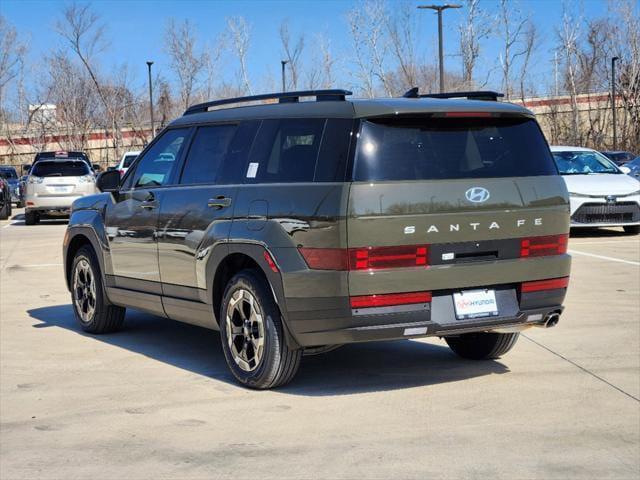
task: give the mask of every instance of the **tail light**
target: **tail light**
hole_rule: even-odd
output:
[[[373,247],[365,247],[348,249],[330,248],[307,248],[303,247],[298,248],[310,269],[338,270],[370,270],[396,268],[423,267],[428,266],[428,245],[412,245],[410,246]]]
[[[265,250],[263,254],[265,260],[269,267],[274,273],[278,273],[280,271],[279,270],[273,258],[269,252]]]
[[[526,293],[558,289],[567,288],[569,281],[569,277],[563,277],[559,278],[549,279],[536,281],[526,282],[522,283],[521,288],[522,293]]]
[[[432,299],[432,293],[425,291],[423,292],[399,293],[374,295],[356,296],[350,297],[350,304],[353,309],[392,306],[412,304],[430,303]]]
[[[533,257],[555,255],[566,254],[569,234],[563,234],[561,235],[557,235],[533,237],[521,239],[520,257]]]

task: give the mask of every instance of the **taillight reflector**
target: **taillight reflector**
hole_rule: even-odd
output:
[[[274,260],[269,252],[265,250],[263,254],[264,258],[267,263],[269,267],[274,273],[278,273],[279,271],[277,265],[276,265]]]
[[[350,301],[351,307],[355,309],[362,308],[380,307],[401,305],[427,303],[431,303],[432,297],[431,292],[411,292],[409,293],[403,293],[385,294],[356,296],[350,297]]]
[[[532,257],[564,254],[567,252],[568,234],[563,234],[561,235],[557,235],[533,237],[521,239],[521,244],[520,257]]]
[[[410,246],[367,247],[347,249],[331,248],[312,248],[300,247],[299,250],[310,269],[338,270],[369,270],[410,267],[423,267],[428,265],[428,245],[412,245]]]
[[[532,292],[550,290],[566,288],[568,287],[569,277],[563,277],[559,278],[549,279],[536,281],[526,282],[522,283],[521,290],[524,293],[528,293]]]

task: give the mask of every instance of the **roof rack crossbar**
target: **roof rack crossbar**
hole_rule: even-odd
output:
[[[438,98],[442,99],[457,98],[464,98],[478,100],[498,101],[498,98],[504,97],[504,94],[493,91],[477,91],[455,92],[420,94],[418,88],[414,87],[406,92],[402,97],[409,98]]]
[[[188,108],[184,113],[185,115],[204,112],[208,111],[211,107],[268,100],[278,100],[279,103],[297,103],[301,97],[315,97],[317,101],[344,101],[346,96],[353,95],[351,91],[339,89],[326,89],[324,90],[311,90],[274,93],[232,98],[217,100],[194,105]]]

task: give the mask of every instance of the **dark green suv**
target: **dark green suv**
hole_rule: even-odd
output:
[[[140,155],[121,181],[118,171],[103,173],[97,184],[102,193],[75,201],[64,242],[65,272],[76,316],[83,329],[97,334],[120,329],[127,307],[218,330],[228,366],[240,383],[253,388],[272,388],[292,380],[305,353],[319,353],[345,343],[433,336],[443,337],[454,351],[465,358],[494,359],[512,348],[522,328],[556,325],[563,308],[570,268],[567,246],[569,227],[568,193],[533,114],[524,108],[496,101],[492,92],[421,96],[413,89],[405,98],[347,100],[350,91],[324,90],[244,97],[196,105],[162,131]]]

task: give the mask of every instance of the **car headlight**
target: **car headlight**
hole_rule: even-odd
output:
[[[28,179],[28,183],[31,184],[39,184],[43,183],[44,179],[44,178],[41,177],[31,176]]]
[[[585,198],[589,198],[593,197],[593,195],[581,194],[579,193],[569,192],[569,195],[574,197]]]

